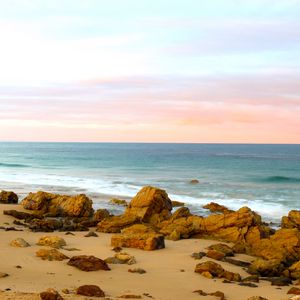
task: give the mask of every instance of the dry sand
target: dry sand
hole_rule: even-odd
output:
[[[224,292],[227,300],[245,300],[252,296],[263,296],[270,300],[287,299],[287,291],[290,287],[281,287],[271,286],[269,282],[261,281],[258,288],[242,287],[234,283],[222,283],[222,279],[208,279],[194,272],[195,265],[201,262],[190,257],[191,253],[201,251],[217,241],[197,239],[192,239],[176,241],[166,241],[166,249],[154,251],[146,251],[135,249],[123,249],[128,253],[135,256],[138,264],[130,265],[110,265],[111,271],[84,272],[67,265],[67,261],[60,262],[56,261],[44,261],[35,256],[35,252],[42,247],[35,245],[39,238],[45,235],[55,235],[65,238],[68,247],[80,248],[80,251],[71,251],[61,250],[66,256],[82,255],[80,254],[91,255],[104,259],[114,254],[110,246],[110,234],[98,233],[99,237],[83,237],[87,232],[74,232],[74,236],[61,232],[49,233],[35,233],[27,231],[18,232],[0,230],[0,272],[9,273],[8,277],[0,278],[0,290],[11,289],[12,292],[40,292],[50,288],[55,288],[67,299],[94,299],[89,297],[78,297],[74,295],[65,296],[61,293],[62,289],[72,289],[85,284],[94,284],[100,287],[110,299],[114,299],[123,294],[129,294],[142,295],[143,299],[152,299],[142,294],[147,293],[157,300],[214,299],[219,299],[211,296],[203,296],[193,293],[194,290],[202,289],[206,292],[214,292],[218,290]],[[13,209],[22,210],[21,206],[0,204],[0,226],[8,226],[7,223],[13,226],[14,218],[3,215],[2,210],[7,209]],[[9,245],[11,241],[18,237],[23,238],[32,245],[27,248],[16,248]],[[239,273],[243,276],[248,276],[242,268],[221,262],[222,266],[228,270]],[[23,295],[19,298],[15,295],[0,293],[0,299],[39,299],[39,297],[27,296]],[[146,274],[129,273],[128,268],[142,268],[146,270]],[[251,260],[251,256],[237,255],[237,258]],[[19,264],[23,268],[16,268]],[[205,257],[201,261],[206,261]]]

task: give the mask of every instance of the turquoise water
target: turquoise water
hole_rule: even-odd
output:
[[[63,191],[74,193],[83,192],[95,197],[94,202],[99,206],[103,205],[100,195],[115,196],[129,198],[135,195],[142,186],[149,185],[157,186],[166,189],[172,199],[186,202],[194,213],[203,213],[202,205],[210,201],[214,201],[234,209],[247,205],[264,216],[266,219],[277,220],[291,209],[299,209],[300,199],[300,145],[192,144],[149,144],[103,143],[0,143],[0,189],[15,189],[21,196],[30,191],[35,191],[39,189]],[[188,182],[196,177],[200,183],[196,185],[192,185]]]

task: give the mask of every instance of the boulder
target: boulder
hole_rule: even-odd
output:
[[[61,261],[67,259],[69,259],[69,257],[60,252],[56,249],[40,249],[36,252],[36,256],[41,258],[42,260],[57,261]]]
[[[234,211],[230,210],[226,207],[217,203],[213,202],[210,203],[203,206],[204,209],[207,209],[214,213],[214,212],[225,213],[233,212]]]
[[[164,237],[163,235],[157,233],[151,228],[141,224],[137,224],[122,230],[121,234],[117,234],[111,237],[111,247],[121,247],[136,248],[144,250],[155,250],[165,248]]]
[[[22,238],[17,238],[13,240],[10,243],[11,246],[14,247],[18,247],[22,248],[24,247],[28,247],[31,245]]]
[[[44,246],[48,246],[54,248],[63,248],[61,247],[66,246],[66,243],[64,239],[57,236],[43,236],[38,240],[37,245]]]
[[[17,204],[18,202],[18,198],[17,194],[13,193],[15,192],[10,191],[6,191],[2,190],[0,193],[0,203],[7,204]]]
[[[105,297],[105,294],[103,290],[101,290],[99,286],[95,285],[83,285],[79,287],[78,287],[76,291],[76,292],[78,295],[82,295],[90,297]]]
[[[105,261],[94,256],[80,255],[79,256],[75,256],[71,258],[67,264],[71,266],[73,266],[83,271],[90,272],[88,271],[93,271],[102,270],[109,271],[110,269],[106,262]]]
[[[278,276],[283,272],[284,268],[284,266],[282,265],[280,260],[276,259],[267,260],[260,258],[258,258],[253,261],[248,268],[248,272],[251,274],[255,275],[259,275],[265,277],[269,277]]]
[[[113,257],[108,257],[110,258],[105,259],[105,262],[109,264],[126,264],[131,265],[136,263],[136,261],[135,257],[124,252],[118,252],[120,253],[116,253]]]
[[[175,207],[181,207],[185,206],[185,203],[180,201],[173,200],[171,201],[173,209]]]
[[[119,216],[114,216],[105,219],[99,223],[98,223],[97,227],[97,231],[101,232],[110,233],[120,233],[122,229],[123,229],[137,223],[139,223],[139,217],[133,215],[127,214]]]
[[[300,279],[300,260],[298,261],[289,267],[290,275],[291,278],[296,279]]]
[[[300,230],[300,210],[291,210],[287,216],[282,217],[281,227],[284,228],[296,228]]]
[[[22,220],[29,221],[33,219],[42,219],[42,216],[39,214],[33,214],[25,212],[21,212],[16,210],[4,210],[3,213],[4,215],[8,215],[13,217],[19,220]]]
[[[165,190],[149,186],[145,186],[147,187],[143,187],[131,201],[128,206],[125,212],[126,215],[130,215],[137,216],[140,220],[142,222],[156,224],[163,220],[167,219],[171,216],[172,204],[171,200],[169,199],[168,195]]]
[[[300,289],[296,287],[292,287],[287,293],[287,294],[300,295]]]
[[[208,261],[201,263],[197,264],[195,268],[195,272],[200,274],[208,278],[216,278],[214,277],[220,278],[224,278],[231,281],[241,281],[241,278],[239,274],[230,272],[223,269],[221,265],[216,263],[212,261]]]
[[[60,216],[64,217],[68,216],[73,217],[89,217],[93,215],[92,201],[87,196],[83,194],[72,196],[54,194],[40,191],[36,193],[30,193],[21,203],[25,209],[31,210],[40,211],[54,217]]]
[[[217,260],[221,260],[224,259],[225,255],[225,254],[219,251],[215,250],[208,250],[206,254],[207,257],[210,258]]]
[[[53,231],[61,229],[63,226],[63,222],[62,220],[54,219],[49,219],[43,218],[45,219],[33,219],[29,221],[28,222],[28,227],[34,232],[53,232]]]

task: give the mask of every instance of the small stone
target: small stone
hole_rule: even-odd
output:
[[[287,294],[300,295],[300,289],[295,287],[293,287],[290,289],[289,290],[287,293]]]
[[[104,291],[100,289],[101,288],[96,285],[83,285],[78,288],[76,292],[78,295],[82,295],[92,297],[105,297],[105,295]]]
[[[16,239],[11,241],[10,244],[13,247],[28,247],[31,245],[22,238],[18,238]]]
[[[255,284],[250,282],[241,282],[237,285],[250,287],[255,288],[259,286]]]
[[[259,281],[259,276],[257,275],[252,275],[247,277],[246,277],[241,280],[244,282],[254,282],[258,283]]]
[[[115,247],[111,249],[112,251],[117,252],[121,252],[123,250],[122,247]]]
[[[247,299],[248,300],[269,300],[265,298],[260,296],[254,296]]]
[[[40,293],[40,296],[41,300],[63,300],[63,298],[61,296],[56,290],[52,289],[48,289],[47,291]]]
[[[129,299],[140,299],[143,297],[140,295],[126,294],[119,296],[116,298]]]
[[[190,184],[199,184],[199,180],[197,179],[192,179],[191,181],[190,179]]]
[[[194,252],[196,253],[192,253],[191,256],[192,258],[197,259],[201,259],[206,256],[206,253],[204,252]]]
[[[9,275],[9,274],[1,272],[0,273],[0,278],[8,277]]]
[[[85,237],[98,237],[98,235],[93,231],[91,231],[84,236]]]
[[[42,236],[37,243],[37,245],[44,246],[49,246],[53,248],[63,248],[61,247],[66,246],[66,243],[64,239],[57,236]]]
[[[141,268],[135,268],[133,269],[128,269],[128,272],[133,273],[143,274],[147,272],[143,269]]]
[[[69,231],[64,234],[66,235],[73,235],[74,237],[75,234]]]
[[[114,198],[110,200],[109,203],[112,204],[116,205],[125,206],[125,207],[129,205],[128,204],[126,200]]]

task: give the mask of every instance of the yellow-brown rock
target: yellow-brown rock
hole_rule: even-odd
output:
[[[6,191],[2,190],[1,192],[0,190],[0,203],[9,204],[17,204],[18,202],[18,198],[17,194],[13,193],[15,192],[10,191]]]
[[[93,212],[92,204],[92,200],[83,194],[72,196],[53,194],[40,191],[36,193],[30,193],[21,203],[25,209],[38,211],[42,211],[43,213],[47,213],[52,216],[60,216],[67,217],[65,216],[74,217],[88,217],[92,216]]]
[[[63,248],[61,247],[66,246],[66,243],[64,239],[57,236],[42,236],[37,243],[37,245],[44,246],[48,246],[54,248]]]
[[[291,266],[290,267],[289,269],[291,278],[296,279],[300,279],[300,260],[298,261]]]
[[[53,260],[57,261],[61,261],[69,258],[69,257],[60,252],[56,249],[40,249],[36,252],[36,256],[41,258],[42,260],[46,260],[53,261]]]
[[[120,233],[122,229],[123,229],[132,225],[139,222],[139,217],[129,214],[124,214],[126,215],[117,216],[113,216],[105,219],[98,223],[97,227],[97,231],[101,232],[110,233]]]
[[[128,207],[125,212],[126,215],[133,215],[139,217],[142,222],[155,224],[166,219],[171,216],[172,205],[171,201],[168,196],[165,190],[149,186],[145,186],[147,187],[143,187],[131,201]]]
[[[203,208],[210,210],[212,212],[227,213],[232,212],[234,211],[230,210],[226,207],[217,203],[213,202],[210,203],[203,206]]]
[[[141,224],[137,224],[122,230],[121,234],[117,234],[111,237],[111,247],[121,247],[136,248],[144,250],[155,250],[165,248],[164,240],[164,236],[156,233],[153,229],[147,226]]]
[[[284,228],[298,228],[300,231],[300,210],[291,210],[288,215],[286,218],[286,216],[282,217],[281,227]]]

